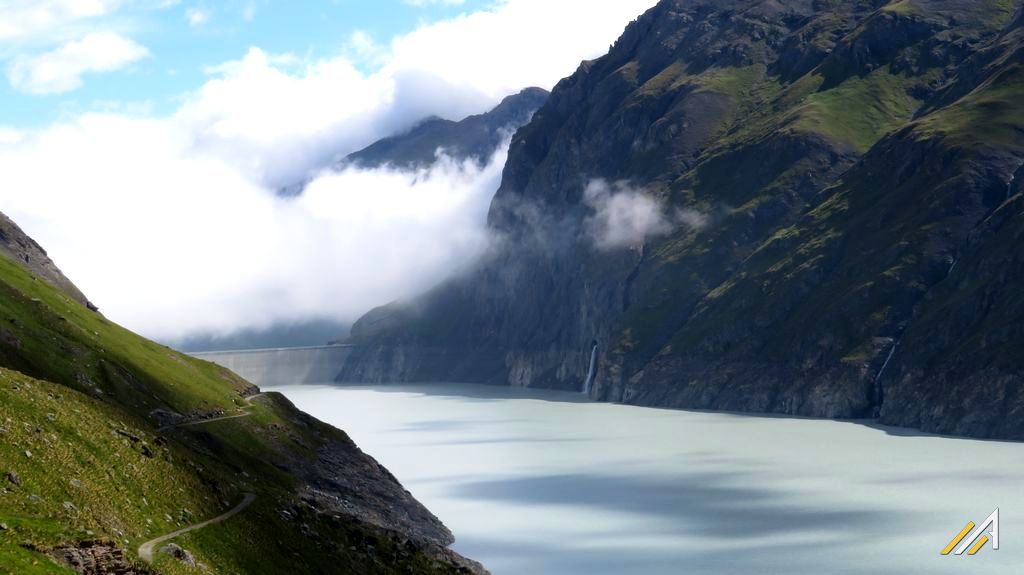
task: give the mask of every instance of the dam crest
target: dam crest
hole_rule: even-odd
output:
[[[289,384],[298,384],[331,383],[335,381],[355,347],[350,345],[330,345],[324,346],[203,352],[190,354],[195,357],[218,364],[232,371],[257,386],[277,386]]]

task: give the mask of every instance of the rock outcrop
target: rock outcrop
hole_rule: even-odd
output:
[[[85,541],[75,545],[64,546],[53,549],[50,553],[58,563],[65,565],[81,575],[152,575],[151,571],[133,564],[127,558],[124,551],[111,541]]]

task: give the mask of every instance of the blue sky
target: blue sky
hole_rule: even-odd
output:
[[[385,0],[228,0],[220,2],[183,0],[153,0],[120,3],[106,14],[71,21],[65,29],[45,30],[31,36],[6,42],[0,37],[0,56],[5,73],[0,88],[0,125],[16,128],[38,127],[70,115],[115,106],[140,109],[159,114],[175,109],[181,94],[197,88],[206,80],[208,67],[240,58],[255,45],[271,54],[293,54],[310,60],[348,54],[354,64],[371,73],[378,63],[359,56],[353,42],[354,34],[362,34],[378,44],[386,45],[392,38],[437,21],[493,5],[490,0],[435,1]],[[11,62],[20,57],[32,57],[54,49],[93,29],[110,30],[144,47],[149,54],[117,70],[84,74],[81,87],[64,93],[32,94],[14,88],[8,79]]]
[[[454,120],[490,109],[504,97],[532,85],[550,89],[587,59],[602,56],[629,23],[657,0],[441,0],[0,0],[0,209],[40,242],[63,271],[111,318],[144,335],[163,341],[313,320],[352,321],[377,305],[414,296],[472,264],[489,241],[485,213],[501,179],[505,146],[484,167],[443,160],[425,173],[386,169],[331,171],[333,160],[402,130],[432,114]],[[282,199],[275,191],[301,181],[311,182],[299,198]]]

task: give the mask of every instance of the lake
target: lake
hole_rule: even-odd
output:
[[[1024,444],[946,438],[852,422],[651,409],[584,401],[579,394],[470,385],[433,384],[410,386],[348,387],[321,385],[264,386],[283,393],[305,411],[348,432],[359,445],[388,468],[421,501],[448,525],[458,538],[453,548],[487,566],[495,575],[554,574],[738,573],[865,574],[1023,573],[1024,569]],[[970,521],[981,524],[998,506],[1000,510],[1000,550],[992,550],[990,542],[975,556],[940,555],[940,550]]]

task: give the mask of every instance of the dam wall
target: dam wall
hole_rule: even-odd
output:
[[[337,345],[332,346],[209,352],[196,353],[190,354],[195,357],[218,364],[229,369],[255,385],[263,387],[279,387],[289,385],[334,383],[353,350],[353,346]]]

